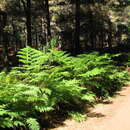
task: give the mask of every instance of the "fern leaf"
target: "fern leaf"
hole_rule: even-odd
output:
[[[30,130],[40,130],[40,128],[39,124],[35,118],[29,118],[26,120],[26,124],[27,123]]]

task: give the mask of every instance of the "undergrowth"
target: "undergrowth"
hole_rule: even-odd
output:
[[[52,113],[58,110],[65,108],[64,110],[72,117],[79,121],[87,117],[82,114],[82,111],[79,112],[78,109],[86,104],[94,102],[97,97],[106,98],[113,95],[117,90],[119,90],[128,79],[128,73],[116,66],[112,58],[118,55],[103,54],[105,55],[99,55],[99,53],[95,52],[87,54],[83,54],[76,57],[72,57],[62,51],[51,49],[47,52],[43,52],[29,47],[27,47],[20,50],[18,54],[19,60],[21,63],[21,65],[12,69],[9,73],[4,72],[0,73],[0,128],[18,128],[20,127],[24,129],[39,130],[41,126],[41,122],[43,122],[46,120],[51,120],[49,117],[49,113]]]

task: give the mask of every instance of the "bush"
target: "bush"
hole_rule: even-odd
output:
[[[21,65],[12,69],[12,71],[6,74],[5,72],[0,73],[0,108],[0,127],[6,128],[10,128],[19,127],[28,128],[32,130],[39,130],[40,128],[39,123],[41,119],[38,115],[44,115],[52,110],[52,112],[60,108],[61,104],[65,104],[67,106],[72,106],[73,103],[76,108],[77,104],[79,106],[89,102],[93,102],[96,96],[100,97],[104,97],[111,96],[114,92],[120,88],[127,79],[128,75],[126,71],[122,71],[114,65],[114,63],[111,59],[113,55],[106,54],[100,56],[97,52],[88,54],[83,54],[76,57],[72,57],[62,51],[59,51],[52,49],[45,53],[34,49],[30,47],[25,48],[20,50],[18,54],[19,60],[20,58]],[[71,112],[75,115],[73,111]]]

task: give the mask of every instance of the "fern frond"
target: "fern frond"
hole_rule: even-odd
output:
[[[36,119],[32,118],[28,118],[26,121],[26,123],[27,123],[30,130],[40,130],[40,128],[39,124]]]

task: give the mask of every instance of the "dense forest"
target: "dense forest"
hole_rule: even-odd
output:
[[[56,45],[58,49],[67,51],[73,55],[79,54],[88,50],[93,49],[112,48],[117,46],[121,47],[129,43],[129,11],[130,13],[129,1],[125,0],[88,0],[84,1],[80,0],[46,0],[1,0],[0,5],[0,48],[2,56],[1,57],[1,61],[7,62],[8,60],[12,65],[17,63],[12,63],[13,55],[19,48],[23,48],[27,45],[31,46],[35,48],[42,49],[45,45],[50,46],[49,41],[53,39],[57,40]],[[1,63],[1,68],[3,64],[10,64],[8,63]],[[2,60],[6,57],[6,61]]]
[[[0,82],[0,129],[23,130],[39,130],[43,128],[56,127],[56,121],[55,119],[58,115],[58,119],[62,117],[66,118],[73,117],[79,121],[86,117],[84,113],[86,104],[91,106],[97,102],[97,100],[101,100],[114,95],[116,91],[120,90],[123,85],[129,80],[129,75],[128,70],[130,63],[129,64],[130,38],[130,2],[127,0],[0,0]]]

